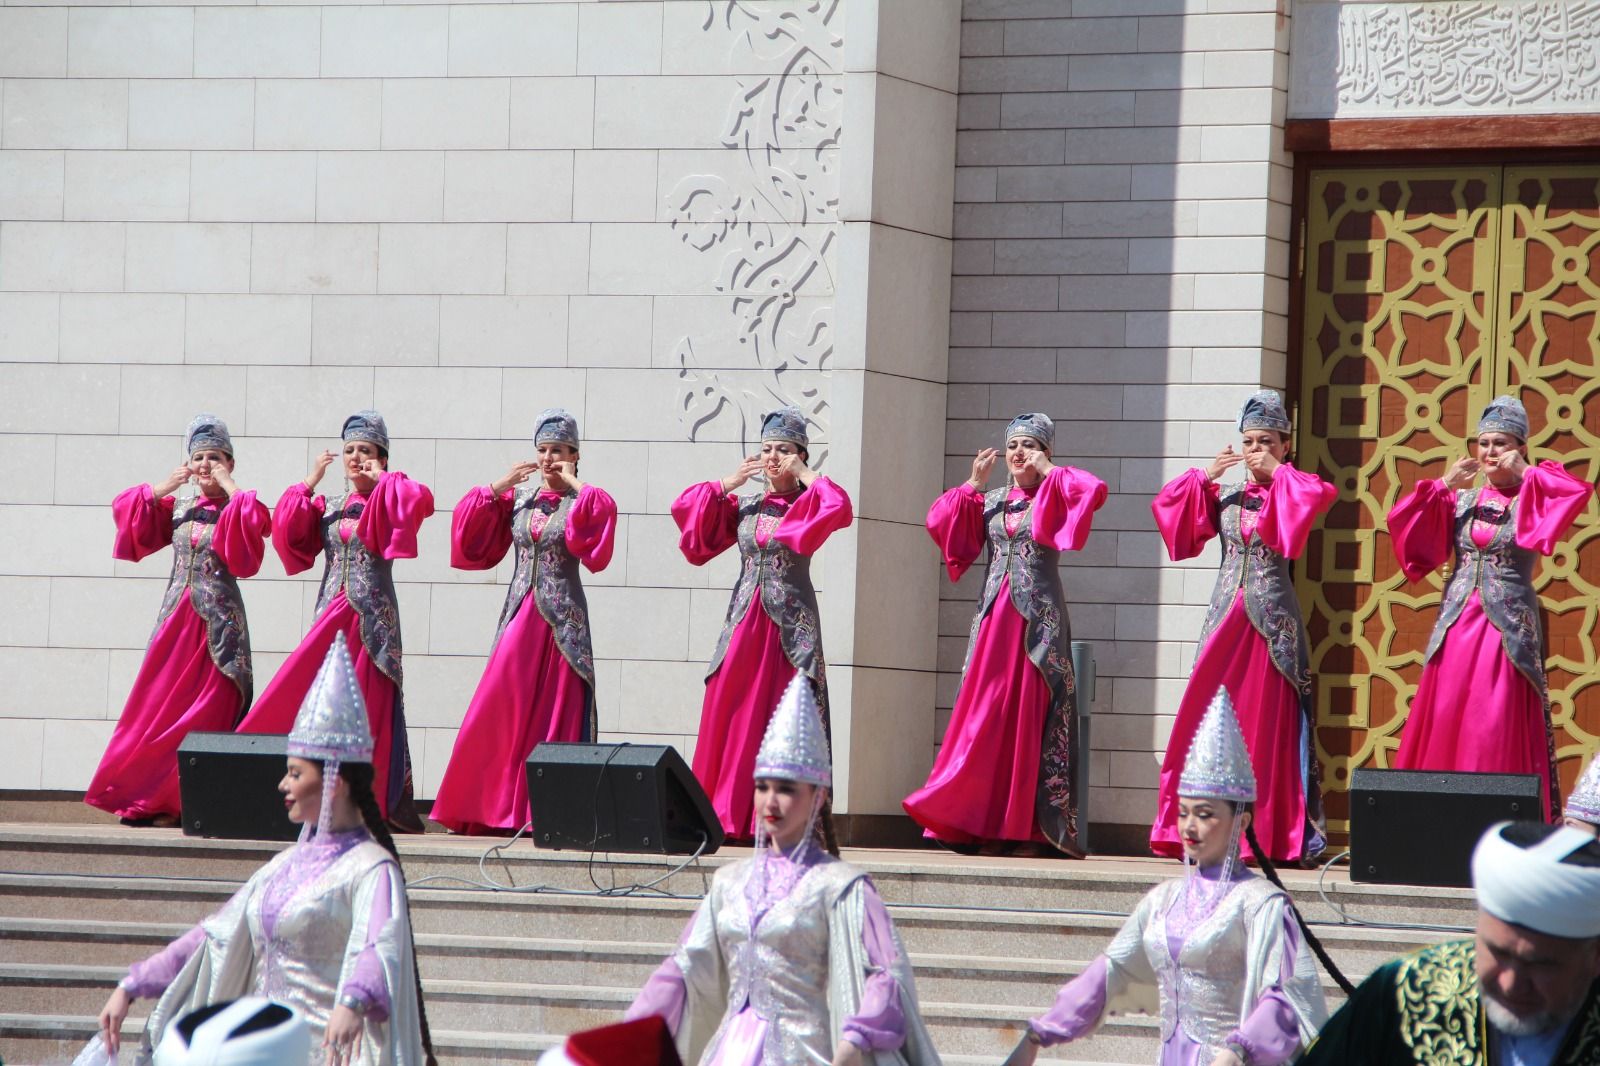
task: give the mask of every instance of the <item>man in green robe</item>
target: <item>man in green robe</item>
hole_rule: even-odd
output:
[[[1446,941],[1389,963],[1373,973],[1330,1020],[1300,1062],[1304,1066],[1595,1066],[1600,1063],[1600,844],[1590,833],[1538,823],[1503,823],[1487,831],[1473,855],[1473,882],[1480,910],[1474,939]]]

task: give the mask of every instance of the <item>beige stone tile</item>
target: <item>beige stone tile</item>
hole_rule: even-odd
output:
[[[118,431],[123,434],[145,433],[177,439],[191,413],[185,403],[176,417],[172,410],[173,397],[188,396],[197,408],[217,414],[236,432],[244,430],[246,370],[243,366],[128,365],[122,369],[121,408]]]
[[[436,222],[442,219],[444,179],[444,154],[440,152],[324,152],[319,154],[317,168],[317,222]]]
[[[510,99],[510,82],[503,78],[392,78],[383,80],[382,148],[389,149],[500,149],[508,147]]]
[[[714,149],[660,149],[655,217],[659,221],[670,221],[700,209],[709,192],[723,198],[723,187],[743,194],[736,216],[742,221],[801,223],[834,221],[837,217],[840,191],[840,153],[836,148],[784,156],[781,166],[795,176],[781,191],[770,186],[764,177],[765,164],[742,149],[721,147]]]
[[[590,77],[542,77],[513,79],[510,90],[510,147],[528,149],[588,148],[594,143],[594,119],[595,79]]]
[[[612,496],[622,514],[640,514],[646,510],[648,476],[647,463],[648,445],[642,442],[586,441],[581,448],[580,475],[585,482],[599,486]],[[622,570],[624,562],[619,553],[613,560],[612,567]],[[560,397],[551,397],[560,404]]]
[[[435,477],[434,489],[436,505],[443,521],[451,521],[443,512],[453,510],[469,489],[486,485],[506,472],[514,462],[531,457],[533,453],[531,441],[519,434],[515,436],[491,439],[443,439],[436,442]],[[463,580],[486,584],[499,584],[498,568],[485,571],[459,571]]]
[[[263,79],[256,83],[255,149],[299,150],[324,149],[339,150],[376,149],[379,145],[383,117],[382,82],[371,79],[327,79]]]
[[[196,221],[260,222],[311,222],[316,219],[317,155],[310,152],[193,152],[191,157],[189,217]]]
[[[112,571],[110,552],[113,535],[109,507],[72,507],[9,505],[0,508],[0,528],[12,553],[0,567],[0,572],[25,576],[57,576],[110,575]]]
[[[384,77],[443,77],[447,71],[449,31],[449,10],[443,7],[416,5],[384,5],[376,6],[325,7],[322,12],[321,75],[327,77],[377,78]]]
[[[122,368],[117,366],[37,364],[0,364],[0,433],[56,433],[69,424],[75,433],[117,433],[118,425]]]
[[[156,8],[76,7],[71,9],[69,23],[68,76],[75,78],[141,78],[186,77],[193,75],[193,9],[172,7]]]
[[[662,10],[670,4],[623,6],[625,5],[581,5],[578,9],[577,73],[597,75],[655,75],[661,73],[663,35]]]
[[[542,224],[512,224],[507,227],[506,276],[506,293],[519,295],[583,294],[589,292],[590,226],[586,223],[546,223]]]
[[[123,263],[126,226],[122,223],[59,223],[13,221],[0,223],[0,291],[117,291],[123,288]]]
[[[437,365],[439,345],[439,298],[435,296],[317,296],[314,301],[311,356],[313,364],[388,365]]]
[[[698,728],[704,691],[703,676],[705,666],[696,662],[623,660],[620,665],[618,729],[624,732],[646,734],[665,734],[693,732]]]
[[[465,437],[480,436],[497,429],[501,403],[501,373],[498,369],[466,368],[379,367],[376,371],[376,405],[390,421],[392,435],[397,431],[416,437]]]
[[[680,233],[661,223],[595,223],[592,228],[589,272],[591,293],[598,295],[710,294],[716,290],[723,256],[703,254],[686,242]],[[786,259],[769,268],[771,273],[781,277],[785,267],[795,267]],[[817,287],[822,290],[827,283],[816,280]],[[807,233],[807,237],[821,237],[821,233]]]
[[[69,293],[62,295],[60,357],[64,362],[110,363],[132,362],[155,363],[181,362],[184,345],[184,297],[176,294],[119,293]]]
[[[594,103],[594,148],[714,148],[722,146],[730,107],[742,91],[736,82],[722,77],[689,76],[666,78],[650,76],[611,76],[596,79]],[[811,147],[804,134],[797,134],[793,148]],[[823,92],[832,92],[836,84],[831,76],[825,76]]]
[[[312,320],[312,298],[307,296],[193,294],[186,298],[184,362],[195,364],[226,363],[236,365],[282,364],[303,365],[311,360]]]
[[[738,442],[692,442],[681,439],[684,434],[675,433],[662,438],[650,439],[648,445],[648,494],[645,510],[652,513],[669,514],[672,502],[691,485],[724,477],[737,468],[743,453]]]
[[[531,421],[535,414],[546,407],[558,406],[566,408],[578,421],[587,447],[596,437],[590,430],[585,394],[586,372],[580,369],[554,368],[507,368],[502,373],[501,396],[500,437],[525,439],[531,435]]]
[[[272,293],[345,294],[373,293],[377,291],[378,271],[379,227],[374,224],[260,224],[253,226],[250,291]]]
[[[412,729],[408,721],[408,732],[414,745],[412,754],[413,762],[414,785],[417,800],[429,800],[435,798],[445,774],[458,732],[456,728],[432,728]]]
[[[228,6],[195,11],[195,73],[196,78],[314,78],[320,75],[322,16],[317,8],[251,7]]]
[[[840,216],[853,221],[869,219],[936,236],[950,236],[951,230],[955,156],[955,98],[949,94],[894,78],[864,74],[847,75],[844,109],[845,124],[872,130],[871,168],[844,169],[840,193]]]
[[[380,226],[378,291],[388,293],[503,294],[506,290],[506,225],[493,223],[407,224],[387,223]]]
[[[652,300],[647,296],[572,296],[569,307],[570,319],[567,340],[568,363],[575,366],[634,367],[646,368],[651,365]]]
[[[260,575],[240,583],[245,603],[253,654],[291,652],[304,634],[301,618],[302,593],[299,582],[282,579],[282,569],[270,549]],[[256,678],[257,693],[265,685],[265,677],[258,672]],[[264,502],[270,507],[275,501],[275,496],[270,493]]]
[[[135,79],[128,84],[128,144],[130,148],[165,149],[249,149],[253,146],[255,122],[255,86],[247,80],[157,80]]]
[[[0,146],[15,149],[64,148],[85,149],[126,147],[128,128],[128,82],[116,79],[17,79],[6,82],[3,120],[0,120]]]
[[[657,151],[591,150],[574,152],[572,217],[584,221],[648,222],[657,219]]]
[[[505,588],[497,584],[443,584],[433,586],[430,621],[432,635],[430,650],[436,654],[486,657],[491,650],[506,592]],[[466,709],[466,701],[462,701],[462,711]]]
[[[56,437],[45,434],[0,433],[0,461],[4,462],[7,476],[0,480],[0,504],[49,504],[54,502],[54,470]],[[24,640],[5,640],[0,643],[17,644],[31,643],[35,637]]]
[[[34,648],[0,648],[0,675],[11,680],[0,692],[0,722],[24,716],[34,719],[104,718],[107,711],[107,651],[101,650]],[[100,755],[96,752],[90,764],[91,770]]]
[[[64,153],[55,151],[23,150],[0,150],[0,218],[22,220],[57,220],[63,218],[64,182]]]
[[[850,71],[873,70],[953,94],[957,91],[961,29],[961,0],[881,0],[880,4],[846,9],[844,67]]]
[[[822,323],[837,324],[832,296],[797,296],[775,308],[778,313],[768,316],[759,315],[760,308],[747,305],[725,293],[708,296],[656,296],[653,300],[653,365],[658,368],[678,370],[686,358],[690,366],[713,369],[747,369],[753,360],[752,348],[759,345],[763,353],[777,351],[804,351],[814,328]]]
[[[570,151],[494,151],[454,151],[446,154],[444,185],[444,220],[451,222],[533,222],[566,221],[572,217],[573,157]]]
[[[843,227],[842,243],[848,251],[841,260],[839,292],[840,354],[836,369],[864,368],[929,381],[943,380],[949,340],[948,291],[938,280],[948,274],[950,244],[935,237],[889,226],[853,224]]]
[[[678,548],[679,529],[670,515],[633,514],[629,520],[629,537],[627,563],[629,587],[705,588],[709,582],[706,568],[690,565]]]
[[[44,722],[33,718],[0,717],[0,789],[37,789],[42,787],[42,775]]]
[[[32,7],[0,8],[0,78],[60,78],[67,76],[68,10]]]
[[[275,506],[284,488],[304,477],[309,468],[308,445],[303,437],[249,436],[234,432],[234,438],[238,463],[235,470],[235,480],[243,489],[257,491],[259,501],[270,508]],[[269,551],[260,573],[269,579],[282,579],[284,575],[275,553]],[[291,623],[299,626],[299,608],[295,607]]]
[[[250,227],[242,223],[128,223],[125,284],[129,290],[172,293],[245,292],[250,291],[252,242]]]
[[[548,76],[573,75],[578,47],[578,5],[568,4],[545,6],[524,4],[476,4],[454,7],[449,12],[449,72],[451,76]]]
[[[628,660],[688,660],[686,615],[689,603],[689,589],[661,589],[592,587],[585,589],[591,610],[595,654],[600,657]]]
[[[451,656],[436,655],[406,656],[405,667],[406,714],[408,727],[457,727],[463,717],[487,658],[481,655]]]
[[[431,605],[435,586],[425,583],[413,581],[397,582],[397,598],[400,618],[404,632],[405,655],[409,657],[431,654]]]
[[[520,366],[563,366],[566,362],[568,319],[568,298],[563,296],[447,296],[440,298],[438,362],[443,365]]]
[[[373,369],[369,367],[296,366],[292,367],[250,366],[247,372],[247,386],[245,431],[256,433],[311,437],[311,449],[336,448],[344,419],[353,412],[373,406]],[[392,435],[399,428],[391,424]]]
[[[87,787],[110,738],[114,721],[98,721],[54,720],[45,722],[44,731],[44,754],[41,764],[41,778],[45,788],[79,790]]]
[[[853,813],[902,814],[901,799],[922,785],[931,766],[934,736],[934,675],[930,672],[873,669],[857,666],[829,670],[830,695],[834,713],[835,751],[843,750],[842,766],[836,768],[836,783],[844,783],[848,789],[848,810]],[[838,743],[848,736],[848,746]]]
[[[59,340],[59,295],[55,293],[0,293],[0,362],[52,362],[58,360]]]
[[[48,631],[48,645],[55,648],[115,648],[139,650],[146,646],[166,585],[162,580],[132,580],[107,576],[96,578],[52,578],[52,606]]]
[[[189,197],[189,160],[186,152],[80,151],[68,154],[65,170],[64,218],[73,221],[182,221],[187,218]]]
[[[705,7],[692,3],[668,2],[662,5],[662,26],[661,73],[668,75],[767,75],[776,73],[769,49],[763,47],[759,36],[751,36],[752,21],[743,11],[729,9],[728,16],[708,19]],[[828,26],[815,19],[791,20],[784,28],[795,36],[801,46],[822,57],[838,57],[847,14],[842,12],[835,15]]]

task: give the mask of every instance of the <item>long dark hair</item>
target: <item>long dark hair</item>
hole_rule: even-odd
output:
[[[1335,964],[1318,938],[1311,930],[1279,876],[1274,865],[1256,836],[1253,817],[1245,827],[1244,835],[1264,875],[1277,887],[1284,892],[1289,907],[1308,945],[1330,975],[1348,997],[1354,993],[1355,987]],[[1249,810],[1248,806],[1242,806],[1236,809],[1236,817],[1238,811]]]
[[[393,858],[403,877],[403,868],[394,842],[373,792],[374,768],[370,763],[340,763],[339,773],[349,787],[350,795],[360,812],[367,831]],[[419,969],[415,964],[415,941],[408,907],[407,912],[407,934],[411,944],[413,959],[413,969],[425,1066],[437,1066],[424,1001]]]

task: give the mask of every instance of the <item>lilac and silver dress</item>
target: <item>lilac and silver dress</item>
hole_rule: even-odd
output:
[[[1047,1048],[1091,1034],[1107,1014],[1136,1011],[1157,1015],[1161,1024],[1160,1066],[1207,1066],[1228,1044],[1244,1050],[1249,1066],[1277,1066],[1291,1061],[1327,1021],[1328,1013],[1312,956],[1301,939],[1286,894],[1269,882],[1235,865],[1233,876],[1223,883],[1219,867],[1162,883],[1145,896],[1103,954],[1059,992],[1054,1007],[1029,1025]]]
[[[341,998],[364,1004],[364,1028],[351,1053],[349,1066],[409,1066],[423,1062],[415,971],[403,877],[391,855],[361,827],[291,846],[259,869],[224,906],[153,957],[132,966],[120,985],[134,998],[159,998],[149,1017],[136,1062],[146,1063],[169,1022],[201,1006],[249,995],[265,996],[290,1006],[306,1020],[312,1032],[310,1066],[321,1066],[327,1054],[321,1043],[330,1016]]]

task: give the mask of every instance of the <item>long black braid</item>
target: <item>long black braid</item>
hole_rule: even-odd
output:
[[[1348,997],[1354,993],[1355,987],[1335,964],[1318,938],[1309,927],[1257,838],[1252,820],[1246,826],[1244,834],[1264,875],[1276,886],[1285,893],[1289,907],[1308,945],[1330,975]]]
[[[376,800],[373,790],[374,770],[370,763],[342,763],[340,767],[340,776],[349,784],[351,797],[360,811],[367,830],[380,845],[393,857],[403,876],[403,869],[394,841]],[[415,941],[408,908],[407,913],[408,924],[407,935],[410,940],[414,964],[412,968],[415,982],[425,1066],[437,1066],[424,1001],[419,969],[415,964]]]

